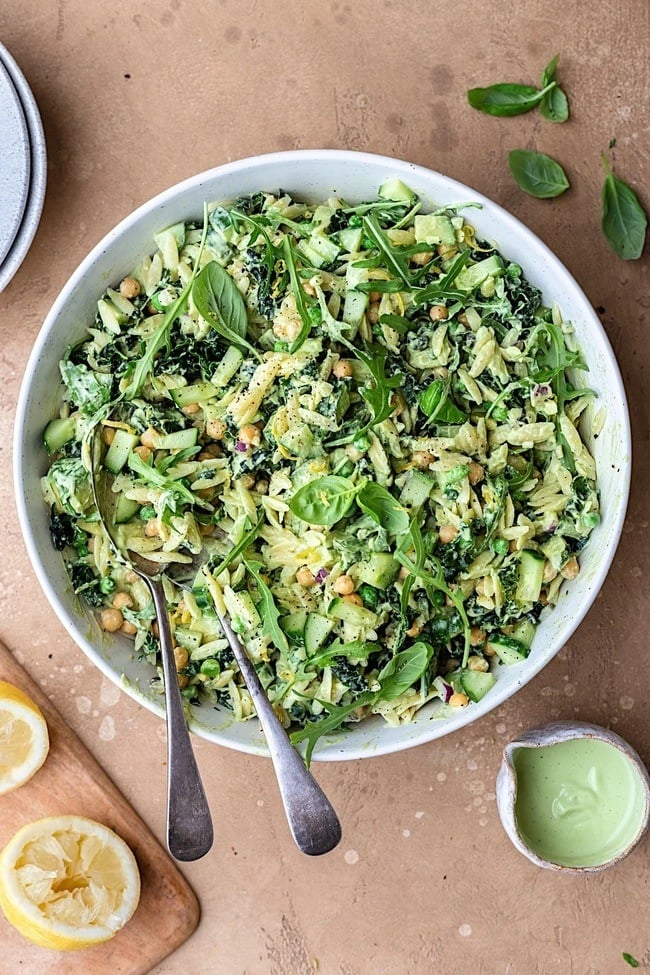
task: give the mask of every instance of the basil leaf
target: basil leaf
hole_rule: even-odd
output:
[[[448,397],[448,383],[441,379],[432,382],[419,396],[418,400],[423,413],[431,420],[440,423],[464,423],[469,414],[460,411]]]
[[[569,116],[569,111],[567,98],[563,90],[557,85],[546,93],[541,100],[539,106],[541,114],[550,121],[557,122],[562,122],[567,120]],[[542,75],[542,87],[544,88],[552,82],[556,81],[556,74],[559,57],[557,54],[546,67]]]
[[[490,115],[502,117],[509,117],[525,113],[537,106],[547,93],[557,85],[554,81],[540,90],[533,86],[507,83],[496,84],[486,88],[475,88],[467,91],[467,98],[470,105],[474,108]]]
[[[418,642],[409,648],[398,653],[389,662],[379,673],[377,678],[380,683],[381,688],[377,695],[376,701],[391,701],[407,691],[425,672],[434,650],[430,645],[423,642]]]
[[[635,968],[639,968],[639,963],[630,953],[626,952],[622,952],[622,958],[630,967]]]
[[[336,475],[327,475],[315,479],[302,487],[294,494],[289,503],[292,513],[307,523],[331,527],[348,513],[360,488],[347,478]]]
[[[566,191],[570,184],[562,168],[555,160],[544,154],[529,150],[518,149],[510,152],[509,157],[509,164],[512,175],[520,188],[534,197],[543,199],[556,197]]]
[[[607,174],[602,190],[602,204],[601,227],[610,246],[619,257],[625,260],[637,259],[641,256],[645,243],[647,216],[636,195],[630,186],[615,176],[603,152],[601,156]]]
[[[260,599],[257,608],[262,621],[262,633],[270,638],[275,646],[281,653],[285,653],[289,650],[287,638],[279,624],[280,614],[276,605],[272,592],[261,577],[260,571],[263,567],[261,563],[244,560],[244,564],[255,580],[260,594]]]
[[[374,482],[366,482],[356,496],[356,501],[362,511],[368,515],[382,528],[389,533],[397,535],[408,531],[410,523],[409,514],[397,499],[384,487]]]
[[[192,284],[191,297],[200,315],[226,340],[237,347],[245,347],[259,359],[259,354],[246,339],[248,319],[244,300],[235,283],[226,270],[217,261],[211,261],[199,273]]]

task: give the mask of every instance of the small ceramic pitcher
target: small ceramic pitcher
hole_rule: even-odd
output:
[[[497,778],[496,789],[497,806],[503,827],[516,848],[538,866],[567,873],[586,874],[595,873],[616,865],[634,849],[644,836],[650,821],[650,777],[644,764],[635,750],[620,736],[600,726],[576,721],[550,723],[542,727],[528,731],[518,739],[506,745]],[[519,828],[516,815],[517,785],[517,773],[514,762],[514,755],[517,749],[545,747],[581,738],[598,739],[620,749],[631,762],[638,773],[645,795],[645,804],[636,833],[627,846],[610,859],[596,865],[582,866],[568,866],[547,860],[538,855],[527,843]]]

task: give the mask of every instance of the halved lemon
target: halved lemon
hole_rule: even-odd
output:
[[[82,816],[65,815],[42,819],[21,828],[9,842],[0,855],[0,906],[9,922],[25,937],[41,946],[61,950],[73,950],[87,947],[109,940],[124,926],[136,909],[140,895],[140,875],[134,855],[128,845],[108,827]]]
[[[40,710],[27,694],[9,683],[0,680],[0,796],[24,784],[41,767],[47,756],[49,749],[49,736],[46,722]]]

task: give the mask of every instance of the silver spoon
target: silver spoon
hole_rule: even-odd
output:
[[[193,751],[184,713],[174,658],[173,645],[162,580],[161,566],[128,550],[126,555],[133,569],[147,584],[152,596],[158,624],[163,671],[166,709],[168,766],[167,771],[167,818],[166,829],[168,850],[175,859],[182,861],[194,861],[207,854],[213,844],[213,827],[209,807]],[[114,506],[114,497],[105,477],[100,477],[101,442],[95,431],[92,437],[90,470],[93,495],[99,518],[113,550],[120,561],[125,559],[110,529],[112,520],[109,515]]]
[[[218,617],[252,699],[272,760],[290,830],[298,848],[307,855],[315,856],[330,852],[341,840],[341,826],[335,810],[293,746],[264,689],[255,668],[234,631],[227,616],[217,610]],[[188,570],[195,574],[199,567],[200,556],[193,560],[192,565],[170,564],[167,575],[182,585],[181,579],[187,579]]]

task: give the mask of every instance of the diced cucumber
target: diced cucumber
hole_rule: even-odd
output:
[[[313,655],[316,651],[322,647],[335,626],[335,621],[315,613],[308,613],[304,630],[305,648],[309,656]]]
[[[513,628],[511,636],[530,648],[534,639],[536,628],[534,624],[528,620],[524,619]]]
[[[415,200],[415,192],[399,178],[392,178],[381,184],[378,190],[378,196],[383,199],[393,202],[403,202],[409,204]]]
[[[307,617],[307,612],[304,610],[299,610],[280,618],[280,624],[281,628],[290,640],[295,643],[304,643],[304,634]]]
[[[493,635],[488,640],[488,645],[498,657],[501,662],[506,665],[521,663],[529,654],[530,648],[515,638],[502,635]]]
[[[43,436],[43,440],[48,453],[53,454],[60,450],[63,445],[71,440],[75,436],[76,426],[74,419],[70,417],[65,418],[57,418],[50,421],[45,429]]]
[[[194,384],[171,389],[170,393],[176,405],[182,408],[193,403],[200,403],[217,395],[218,391],[217,387],[209,382],[199,382]]]
[[[378,619],[377,614],[359,605],[338,597],[333,600],[328,609],[328,615],[333,619],[342,621],[356,627],[370,628],[374,628],[377,624]]]
[[[382,552],[373,552],[366,561],[357,563],[351,571],[357,583],[361,584],[365,583],[378,589],[384,590],[393,583],[398,573],[400,566],[396,559],[388,553]]]
[[[406,481],[400,493],[400,501],[405,505],[415,508],[419,508],[429,497],[435,485],[433,478],[413,468],[409,473]]]
[[[217,367],[211,378],[211,383],[217,387],[225,387],[238,370],[243,360],[243,354],[236,346],[230,346],[227,350],[222,360]]]
[[[140,504],[132,499],[128,498],[121,492],[117,497],[114,508],[114,518],[116,524],[123,524],[131,520],[138,512],[140,508]]]
[[[167,434],[160,435],[155,441],[156,445],[156,449],[167,450],[181,450],[195,446],[197,442],[198,434],[198,429],[194,427],[190,427]]]
[[[358,284],[369,281],[368,269],[355,267],[349,263],[346,273],[346,292],[342,317],[344,322],[352,326],[355,333],[363,319],[368,303],[368,294],[354,290]]]
[[[139,442],[139,435],[130,433],[122,428],[117,428],[113,439],[106,454],[104,461],[104,465],[112,474],[118,474],[126,464],[129,455],[133,449]]]
[[[325,228],[329,225],[334,211],[332,207],[326,204],[320,204],[315,208],[312,220],[313,224]]]
[[[414,219],[414,229],[416,241],[420,243],[426,243],[432,245],[444,245],[448,247],[455,247],[457,242],[454,228],[449,217],[443,214],[428,214],[426,215],[416,215]]]
[[[250,595],[247,591],[234,592],[229,586],[225,586],[223,592],[224,603],[232,621],[233,628],[237,633],[242,634],[249,630],[257,628],[260,624],[260,617]]]
[[[296,249],[302,256],[309,266],[316,268],[320,268],[327,262],[318,251],[312,247],[309,240],[302,239],[296,244]]]
[[[534,603],[538,601],[543,581],[545,562],[544,556],[534,550],[523,550],[520,555],[518,579],[515,596],[518,603]]]
[[[484,672],[466,669],[461,671],[460,678],[460,684],[462,689],[472,702],[476,703],[480,701],[496,683],[496,678],[490,671]]]
[[[343,251],[350,253],[355,253],[360,250],[363,237],[363,228],[352,227],[339,230],[337,235]]]
[[[335,261],[341,249],[339,245],[333,240],[321,229],[317,229],[310,235],[309,242],[310,247],[322,258],[323,263],[331,263]]]
[[[483,283],[490,276],[501,276],[503,272],[503,265],[500,258],[496,255],[491,256],[469,267],[465,267],[458,275],[454,284],[459,290],[468,292],[473,290]]]

